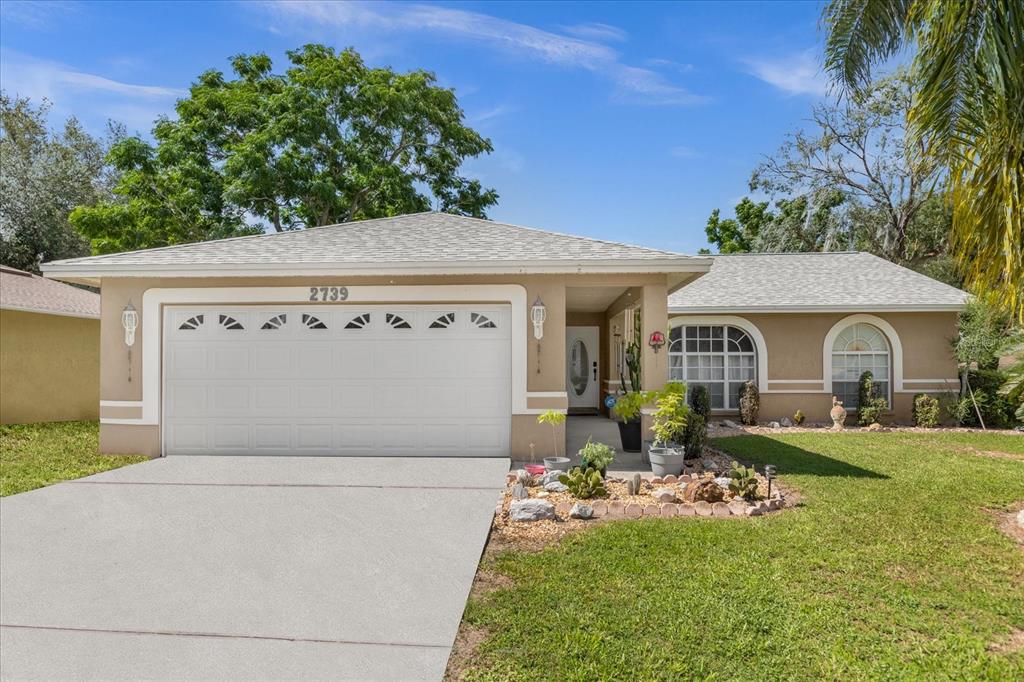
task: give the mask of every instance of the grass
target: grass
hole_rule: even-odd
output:
[[[19,425],[0,425],[0,497],[27,491],[62,481],[73,479],[147,460],[144,456],[98,455],[98,424],[94,422],[57,422]]]
[[[713,445],[755,464],[775,463],[786,485],[804,496],[800,507],[762,518],[717,520],[694,518],[603,523],[538,553],[502,552],[483,566],[511,578],[515,586],[472,599],[465,615],[467,625],[489,633],[470,661],[467,679],[635,679],[780,680],[941,679],[1024,680],[1024,652],[989,651],[1024,628],[1024,549],[1000,532],[992,511],[1006,511],[1024,499],[1024,438],[1010,435],[939,433],[790,434],[770,437],[744,436],[716,440]]]

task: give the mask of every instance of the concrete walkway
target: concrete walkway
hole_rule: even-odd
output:
[[[566,441],[565,448],[572,465],[577,465],[581,462],[577,453],[586,443],[589,437],[596,442],[606,443],[616,450],[615,459],[608,473],[615,476],[625,476],[637,472],[646,477],[652,477],[650,464],[646,460],[642,453],[629,453],[622,450],[617,422],[604,416],[592,415],[569,415],[566,422]],[[513,468],[520,468],[527,462],[517,461],[513,463]],[[542,464],[542,457],[538,455],[538,464]],[[545,457],[551,453],[546,451]]]
[[[507,459],[177,457],[160,459],[0,500],[0,676],[4,679],[186,680],[233,679],[396,679],[437,680],[442,677],[509,463]]]

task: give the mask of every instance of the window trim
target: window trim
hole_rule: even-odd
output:
[[[899,336],[894,327],[887,321],[874,315],[866,314],[854,314],[843,317],[834,324],[825,336],[822,349],[823,388],[827,394],[833,395],[832,368],[832,349],[836,339],[841,332],[853,324],[864,323],[875,326],[885,336],[890,348],[890,361],[891,383],[889,391],[889,402],[891,407],[894,394],[903,392],[903,350]]]
[[[730,364],[729,357],[748,358],[753,360],[754,379],[756,383],[759,375],[757,346],[753,336],[741,328],[730,325],[719,325],[693,324],[687,323],[670,329],[669,337],[678,328],[681,332],[679,341],[682,347],[681,351],[669,351],[669,358],[677,356],[683,359],[682,370],[684,378],[680,379],[671,377],[671,360],[669,364],[670,381],[682,381],[688,384],[692,381],[685,378],[688,368],[688,357],[721,357],[723,376],[721,380],[708,381],[694,380],[698,384],[708,384],[721,383],[723,390],[723,407],[713,409],[733,412],[739,409],[739,405],[728,405],[730,398],[730,384],[735,383],[729,376]],[[696,351],[691,353],[685,350],[687,340],[685,332],[686,327],[722,328],[722,335],[723,351]],[[754,347],[751,351],[740,351],[730,350],[730,342],[728,330],[731,326],[747,336]],[[668,347],[674,342],[670,341]]]
[[[766,341],[758,327],[745,318],[729,315],[680,315],[669,318],[669,334],[673,328],[681,326],[714,326],[723,325],[736,327],[749,334],[754,343],[756,360],[755,373],[759,393],[768,393],[768,353]],[[670,371],[666,367],[666,374]]]

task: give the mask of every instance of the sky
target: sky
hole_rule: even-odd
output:
[[[827,96],[827,82],[820,70],[820,2],[555,3],[541,2],[384,3],[340,2],[23,2],[4,0],[0,5],[0,84],[7,94],[50,99],[54,124],[73,114],[93,133],[101,134],[110,118],[147,138],[157,115],[174,115],[174,105],[200,73],[212,68],[227,71],[233,54],[266,53],[280,73],[287,67],[286,51],[311,42],[357,49],[369,65],[433,71],[442,86],[454,89],[469,124],[493,141],[494,154],[467,161],[464,172],[499,191],[499,204],[487,211],[491,219],[692,254],[707,245],[703,228],[713,208],[727,215],[748,190],[749,175],[764,155],[773,153],[790,133],[805,125],[812,106]]]

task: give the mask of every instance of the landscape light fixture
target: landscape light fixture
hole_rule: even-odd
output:
[[[772,481],[776,476],[776,466],[769,464],[764,466],[764,473],[766,478],[768,482],[768,498],[771,498],[771,489]]]

